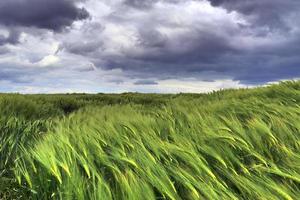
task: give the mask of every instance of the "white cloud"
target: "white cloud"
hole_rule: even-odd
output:
[[[52,66],[56,64],[60,61],[60,58],[54,55],[50,55],[46,56],[36,64],[40,65],[39,66],[43,67],[47,67]]]

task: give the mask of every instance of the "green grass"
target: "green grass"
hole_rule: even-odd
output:
[[[300,82],[284,82],[277,85],[262,88],[218,91],[208,94],[184,94],[172,95],[138,94],[132,93],[117,95],[87,95],[81,94],[59,95],[30,95],[6,94],[0,95],[0,199],[60,199],[64,200],[105,199],[123,200],[158,199],[176,200],[181,199],[218,199],[222,200],[243,199],[291,200],[300,198]]]

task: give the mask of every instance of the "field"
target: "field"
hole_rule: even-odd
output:
[[[230,200],[240,199],[259,200],[285,200],[300,199],[300,82],[290,81],[266,87],[252,89],[224,90],[207,94],[178,94],[174,95],[129,93],[123,94],[96,94],[36,95],[0,94],[0,199],[33,199],[90,200],[98,199],[111,200],[149,200],[160,199],[175,200],[179,199]]]

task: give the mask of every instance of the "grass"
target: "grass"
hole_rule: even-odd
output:
[[[289,81],[263,88],[218,91],[208,94],[182,94],[174,95],[138,94],[106,95],[102,94],[94,95],[75,94],[65,95],[30,95],[6,94],[0,95],[0,158],[0,199],[60,199],[64,200],[105,199],[129,199],[165,199],[169,200],[186,199],[250,199],[292,200],[300,198],[300,82]]]

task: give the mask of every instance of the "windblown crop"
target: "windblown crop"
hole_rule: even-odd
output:
[[[220,91],[209,94],[148,95],[144,94],[99,95],[0,95],[0,199],[60,199],[64,200],[105,199],[125,200],[164,199],[172,200],[185,199],[226,200],[243,199],[300,200],[300,82],[285,82],[280,84],[262,88]]]

